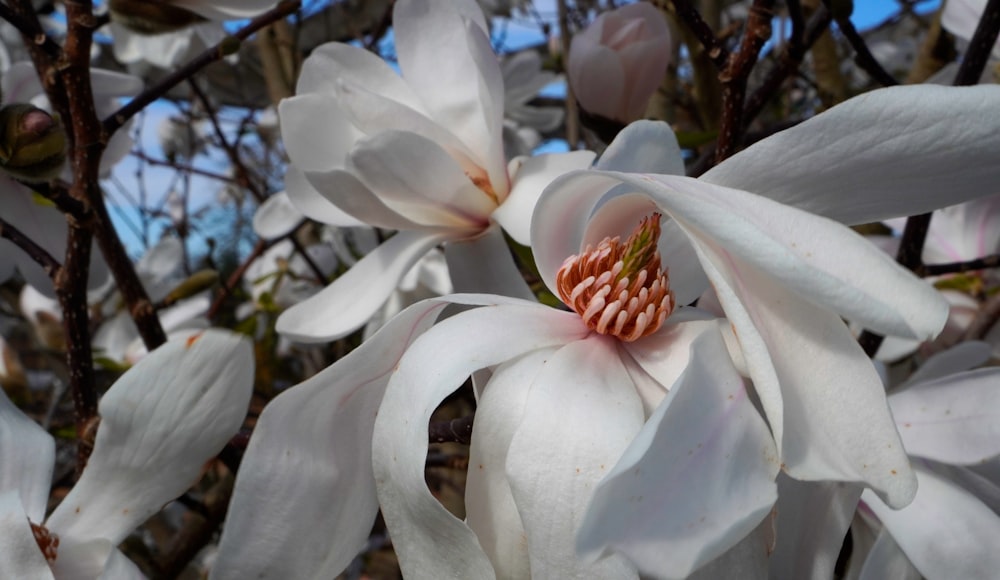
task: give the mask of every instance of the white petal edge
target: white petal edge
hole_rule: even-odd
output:
[[[398,233],[375,249],[316,295],[286,310],[277,321],[276,330],[287,338],[302,342],[325,342],[345,336],[361,327],[374,315],[397,286],[403,276],[429,249],[450,238],[447,234],[428,234],[404,231]]]
[[[577,316],[525,301],[506,299],[504,303],[463,312],[445,320],[430,330],[411,346],[389,383],[375,426],[373,446],[373,461],[379,498],[404,574],[416,578],[461,578],[465,580],[494,577],[494,570],[471,529],[453,516],[431,494],[424,482],[424,465],[427,449],[427,425],[432,411],[474,371],[509,360],[526,353],[580,339],[589,333]]]
[[[365,545],[378,508],[371,459],[371,441],[375,418],[391,373],[408,346],[434,322],[447,301],[424,301],[400,313],[361,346],[320,373],[282,393],[266,406],[258,421],[239,472],[218,553],[211,575],[212,580],[255,578],[332,578],[341,573]]]
[[[581,552],[600,557],[614,551],[622,552],[645,573],[661,578],[683,578],[730,549],[761,522],[777,499],[776,477],[780,466],[776,448],[768,428],[748,397],[743,380],[731,365],[727,350],[714,322],[702,322],[703,333],[690,345],[689,364],[624,455],[597,488],[576,542]]]
[[[204,463],[216,455],[242,424],[252,391],[254,362],[249,341],[237,334],[211,329],[194,338],[166,343],[127,371],[102,398],[99,407],[101,421],[95,441],[94,450],[80,479],[47,521],[47,527],[61,536],[78,540],[97,537],[106,539],[116,546],[133,529],[196,481]]]

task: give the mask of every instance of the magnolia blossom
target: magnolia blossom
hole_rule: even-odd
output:
[[[142,578],[137,568],[115,548],[130,532],[196,481],[204,463],[216,455],[242,423],[252,391],[253,359],[249,343],[237,335],[212,329],[195,338],[167,343],[124,374],[100,400],[100,417],[93,452],[79,480],[51,515],[45,517],[56,447],[52,437],[19,411],[1,392],[0,398],[0,454],[5,458],[0,470],[0,544],[5,547],[0,563],[0,576],[7,578]]]
[[[593,114],[625,123],[642,118],[648,101],[664,78],[670,58],[670,35],[665,17],[652,3],[637,2],[601,14],[585,30],[573,37],[570,49],[567,72],[574,95],[583,109]]]
[[[225,29],[217,22],[202,22],[176,31],[153,35],[136,33],[113,19],[109,25],[115,59],[127,65],[149,64],[164,69],[169,69],[179,66],[205,50],[221,41],[226,35]]]
[[[878,376],[841,321],[841,315],[886,332],[928,337],[940,329],[947,311],[935,293],[844,227],[753,194],[722,186],[743,181],[749,189],[850,222],[873,221],[985,195],[995,183],[997,168],[987,162],[1000,133],[982,122],[1000,98],[994,88],[902,87],[857,98],[727,160],[699,181],[676,176],[593,172],[565,177],[548,190],[531,226],[538,267],[553,292],[562,261],[611,235],[623,239],[644,218],[664,212],[659,248],[676,305],[695,299],[711,279],[737,338],[728,349],[752,378],[771,428],[766,433],[746,402],[743,380],[733,372],[714,324],[681,307],[649,334],[631,342],[593,330],[579,315],[500,297],[452,296],[449,302],[486,306],[454,316],[427,331],[446,301],[430,300],[405,310],[348,357],[276,398],[263,412],[241,469],[213,577],[333,576],[362,548],[380,502],[405,573],[418,577],[486,577],[569,570],[601,577],[635,575],[634,567],[661,576],[683,576],[733,546],[767,514],[773,499],[777,461],[795,478],[860,482],[898,507],[912,500],[916,482],[893,426]],[[477,369],[492,368],[493,378],[484,388],[480,380],[468,495],[469,523],[456,520],[432,497],[423,480],[427,420],[439,401]],[[679,151],[660,126],[642,123],[631,128],[604,154],[601,169],[680,173]],[[727,441],[732,428],[746,447],[699,445],[715,434]],[[698,470],[676,468],[663,457],[685,458],[698,449]],[[736,495],[712,486],[737,477],[747,486]],[[592,565],[576,556],[575,548],[591,556],[622,553]],[[317,511],[314,498],[343,498]],[[583,309],[590,323],[602,318]]]
[[[384,302],[405,272],[431,248],[444,243],[456,289],[468,290],[486,289],[508,295],[531,296],[515,266],[497,223],[520,244],[530,244],[529,219],[535,201],[547,183],[568,170],[588,167],[594,156],[588,151],[505,160],[503,149],[503,82],[499,63],[490,46],[483,12],[470,0],[402,0],[394,6],[394,32],[402,77],[382,60],[360,47],[332,42],[315,50],[303,65],[295,97],[282,101],[279,107],[283,140],[295,170],[289,171],[285,186],[290,199],[306,216],[331,225],[343,225],[343,213],[374,227],[401,230],[314,298],[286,311],[278,321],[277,330],[293,339],[312,342],[340,337],[363,325]]]

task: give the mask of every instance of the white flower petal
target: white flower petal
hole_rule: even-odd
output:
[[[577,316],[532,303],[508,299],[499,306],[488,306],[461,313],[443,321],[431,329],[410,347],[391,379],[376,420],[373,447],[373,462],[380,503],[405,575],[415,578],[460,578],[467,580],[494,577],[494,570],[471,529],[453,516],[431,495],[424,482],[424,466],[427,449],[427,424],[433,410],[473,372],[536,350],[567,343],[585,337],[589,332]]]
[[[506,164],[502,153],[503,81],[499,62],[491,47],[480,11],[472,2],[455,2],[451,0],[411,0],[397,3],[394,10],[395,38],[400,67],[407,82],[419,96],[435,121],[449,130],[474,153],[479,164],[488,174],[496,190],[500,180],[506,182]],[[448,65],[442,66],[443,59],[447,59]]]
[[[79,481],[47,521],[48,528],[63,537],[77,539],[101,537],[116,545],[133,529],[196,481],[203,464],[219,452],[243,422],[253,386],[253,358],[249,342],[235,334],[217,330],[208,330],[196,338],[167,343],[143,359],[123,375],[100,401],[99,411],[101,418],[93,452]]]
[[[371,458],[373,424],[390,375],[409,344],[431,325],[448,302],[427,300],[400,313],[371,338],[335,364],[306,381],[286,391],[268,404],[258,421],[241,466],[212,575],[213,580],[250,578],[333,578],[344,569],[365,545],[378,508]]]
[[[37,424],[26,416],[9,400],[5,392],[0,388],[0,457],[2,461],[0,468],[0,493],[16,492],[23,510],[32,521],[39,523],[44,519],[49,494],[55,458],[55,443],[52,437]]]
[[[305,172],[316,171],[321,172],[344,168],[348,153],[358,139],[365,135],[353,125],[347,112],[343,110],[339,102],[324,94],[306,93],[283,99],[279,104],[278,110],[283,141],[293,165],[299,170]]]
[[[483,227],[498,202],[477,186],[449,154],[433,141],[414,133],[399,131],[385,131],[357,142],[350,155],[349,169],[389,207],[417,223],[457,228]]]
[[[426,114],[423,104],[410,86],[387,62],[371,51],[360,47],[342,43],[327,43],[315,49],[303,63],[296,90],[296,94],[320,93],[330,96],[337,96],[344,82],[365,87],[369,90],[416,111]]]
[[[776,541],[771,558],[771,578],[775,580],[820,580],[832,577],[847,533],[858,505],[862,490],[859,485],[833,482],[805,482],[794,480],[780,473],[778,477],[777,526]]]
[[[496,225],[492,225],[475,238],[452,241],[444,245],[448,268],[455,291],[465,293],[489,293],[535,301],[535,295],[528,286],[520,272],[500,228]]]
[[[619,355],[619,342],[616,338],[593,334],[585,339],[571,343],[554,352],[535,378],[527,395],[522,418],[511,442],[507,462],[507,473],[514,498],[524,524],[533,577],[614,578],[638,578],[633,565],[618,555],[595,562],[582,560],[576,553],[574,531],[581,529],[595,486],[609,473],[644,423],[643,407]],[[601,510],[598,517],[610,515]],[[607,526],[609,517],[600,523]]]
[[[964,341],[953,347],[929,357],[907,380],[905,385],[915,385],[922,382],[937,380],[958,373],[970,370],[986,363],[991,357],[992,348],[990,344],[982,341]]]
[[[175,5],[197,13],[211,20],[227,20],[252,18],[275,7],[279,3],[275,0],[214,0],[210,2],[205,0],[172,0]]]
[[[356,176],[344,170],[333,170],[325,173],[311,172],[303,175],[301,181],[291,170],[286,175],[286,190],[297,207],[310,217],[324,223],[336,226],[367,226],[391,229],[422,229],[420,225],[386,206],[377,195],[360,182]]]
[[[510,444],[524,415],[532,383],[556,348],[537,350],[497,366],[478,400],[469,456],[469,468],[466,483],[466,523],[475,533],[479,543],[492,563],[498,578],[531,578],[529,550],[521,517],[511,491],[506,469]]]
[[[290,233],[301,223],[305,217],[290,200],[287,192],[280,192],[271,196],[259,206],[253,218],[253,227],[256,234],[264,239],[275,239]]]
[[[595,156],[591,151],[575,151],[569,153],[537,155],[512,161],[511,166],[512,184],[510,194],[492,214],[493,219],[500,223],[515,241],[523,245],[531,246],[530,230],[532,213],[544,189],[556,178],[570,171],[589,167]]]
[[[941,330],[947,318],[947,305],[938,292],[918,279],[859,235],[837,223],[744,191],[727,189],[684,177],[614,174],[618,178],[651,195],[660,207],[675,218],[695,227],[726,248],[729,259],[759,268],[807,300],[881,332],[916,338],[931,338]]]
[[[947,87],[923,84],[880,89],[855,97],[797,126],[759,142],[719,164],[700,178],[708,182],[746,190],[850,225],[915,214],[997,193],[1000,180],[1000,166],[995,161],[995,153],[1000,147],[1000,116],[993,114],[1000,105],[1000,87],[989,85],[970,87]]]
[[[896,421],[907,453],[951,464],[967,465],[982,462],[1000,455],[1000,369],[988,368],[948,376],[938,380],[913,386],[889,397],[889,404]]]
[[[714,322],[690,323],[701,328],[702,334],[691,344],[686,371],[670,387],[670,391],[614,468],[598,485],[577,539],[581,552],[597,557],[620,551],[644,573],[663,578],[682,578],[730,549],[761,522],[777,499],[776,477],[780,466],[774,442],[764,421],[748,397],[744,382],[731,364],[727,350]]]
[[[685,176],[685,169],[680,147],[672,128],[666,123],[658,121],[640,120],[632,123],[625,127],[602,154],[594,169],[602,170],[635,173],[651,173]]]
[[[780,449],[785,471],[796,479],[864,482],[889,498],[891,505],[902,506],[912,499],[916,483],[888,408],[881,379],[839,316],[803,300],[776,281],[752,268],[736,268],[707,244],[699,247],[704,255],[703,263],[738,338],[751,378]]]
[[[921,580],[922,576],[905,555],[888,530],[883,529],[879,534],[865,560],[860,572],[859,580]]]
[[[21,580],[55,580],[52,572],[36,541],[17,491],[8,489],[0,492],[0,543],[3,547],[3,557],[0,557],[0,577]]]
[[[303,342],[322,342],[342,337],[363,326],[380,307],[395,289],[403,275],[431,248],[448,239],[448,235],[404,231],[398,233],[371,252],[318,294],[286,310],[279,318],[276,325],[277,331],[288,338]]]
[[[878,517],[902,550],[924,577],[931,578],[991,579],[1000,568],[1000,518],[972,495],[928,470],[916,468],[919,486],[914,502],[902,510],[891,510],[869,492],[863,494],[862,499]]]

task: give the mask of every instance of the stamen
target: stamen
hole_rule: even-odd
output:
[[[602,334],[615,336],[625,341],[633,341],[656,331],[675,307],[674,295],[670,289],[667,271],[661,268],[657,244],[660,232],[660,214],[656,213],[644,219],[623,245],[619,237],[603,239],[596,248],[589,246],[579,255],[568,258],[556,275],[557,289],[561,299],[579,314],[588,327]]]
[[[38,545],[47,561],[51,563],[56,561],[57,557],[57,552],[60,541],[58,536],[52,533],[43,526],[35,524],[29,521],[33,534]]]

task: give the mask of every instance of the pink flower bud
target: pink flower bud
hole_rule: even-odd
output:
[[[666,19],[658,9],[646,2],[638,2],[601,14],[589,27],[573,38],[568,61],[568,74],[571,87],[582,108],[589,113],[626,123],[639,119],[643,116],[648,101],[664,77],[670,58],[670,37]]]

